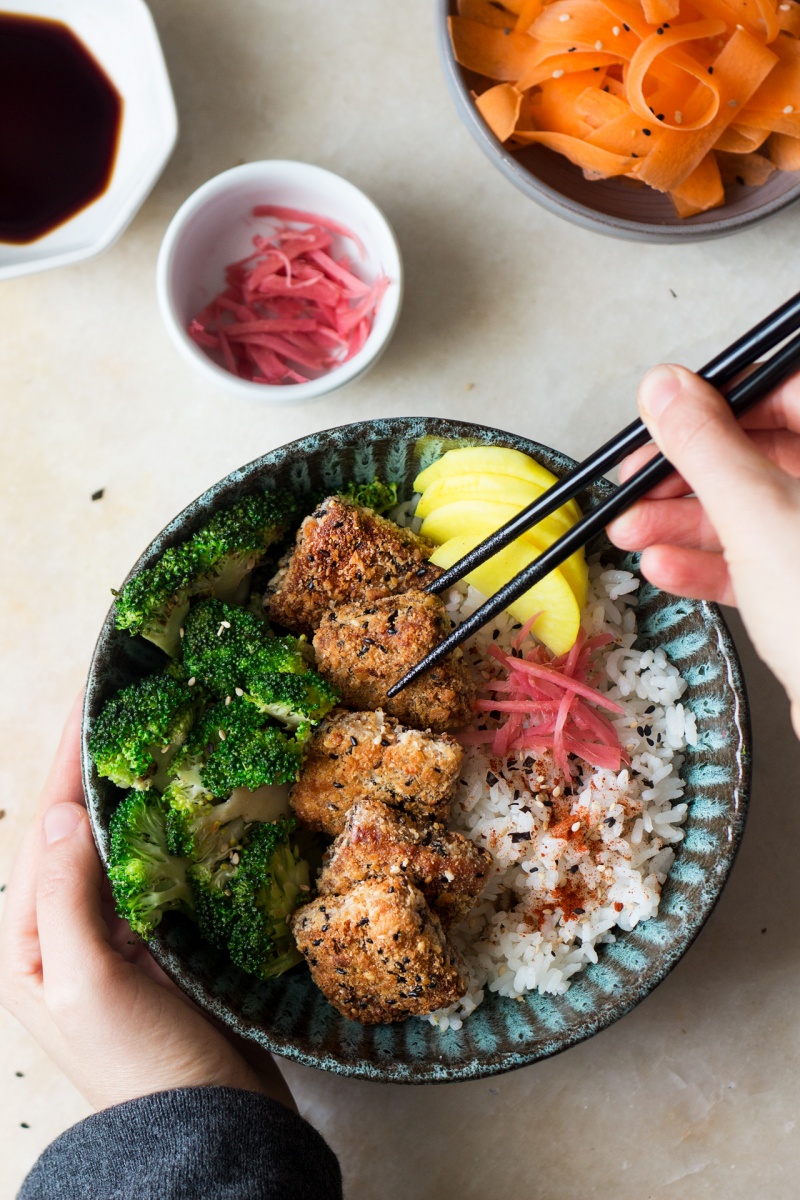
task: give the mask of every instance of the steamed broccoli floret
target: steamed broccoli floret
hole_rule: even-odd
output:
[[[308,866],[298,856],[290,840],[295,827],[294,818],[282,818],[272,823],[255,822],[226,860],[215,866],[206,863],[191,865],[189,873],[197,904],[198,921],[205,936],[219,945],[226,945],[234,963],[247,972],[265,979],[276,976],[301,960],[286,921],[309,890]]]
[[[166,837],[166,804],[154,790],[148,793],[133,791],[128,793],[111,818],[110,825],[111,842],[109,872],[113,895],[118,914],[129,923],[133,931],[145,938],[151,936],[166,910],[179,910],[190,916],[194,914],[194,900],[186,875],[186,860],[168,853]]]
[[[364,484],[349,483],[346,489],[339,494],[341,499],[353,504],[369,508],[379,514],[386,512],[397,505],[397,483],[384,484],[376,476],[372,483]]]
[[[257,617],[242,609],[213,600],[198,603],[187,616],[183,644],[184,669],[220,697],[234,696],[238,692],[265,714],[273,717],[292,729],[320,720],[338,701],[339,693],[333,686],[308,668],[302,642],[290,636],[276,637],[268,633]]]
[[[159,757],[166,747],[179,746],[184,742],[198,708],[199,698],[198,693],[171,673],[165,673],[148,677],[124,689],[108,701],[94,723],[89,742],[89,751],[101,776],[109,778],[118,786],[145,789],[151,787]]]
[[[292,783],[297,777],[301,766],[303,745],[310,733],[310,728],[299,728],[296,736],[291,738],[267,722],[264,714],[244,697],[234,697],[229,704],[218,704],[209,709],[167,769],[171,781],[165,792],[170,807],[179,810],[192,810],[197,804],[227,797],[235,788],[244,787],[254,790],[267,784]]]
[[[252,675],[271,672],[300,673],[307,671],[307,664],[302,642],[292,636],[274,637],[259,618],[246,610],[215,600],[205,600],[195,605],[186,618],[183,642],[183,664],[189,675],[201,680],[218,697],[231,695]]]
[[[268,549],[288,531],[290,519],[295,510],[295,501],[289,496],[276,497],[268,493],[246,497],[238,503],[216,513],[209,523],[186,542],[167,550],[156,564],[137,573],[117,595],[116,628],[129,630],[131,635],[140,634],[172,655],[177,652],[180,628],[188,610],[191,595],[209,594],[231,599],[235,597],[246,577],[262,559]]]
[[[301,960],[288,926],[288,918],[309,891],[308,866],[298,855],[289,840],[295,824],[293,819],[285,818],[281,821],[253,826],[243,850],[239,866],[231,885],[235,917],[228,943],[232,961],[246,971],[265,979],[279,975]]]
[[[268,673],[249,678],[246,696],[258,710],[273,717],[291,729],[298,729],[306,723],[316,723],[335,706],[339,699],[339,694],[336,688],[322,677],[311,671],[301,675]]]

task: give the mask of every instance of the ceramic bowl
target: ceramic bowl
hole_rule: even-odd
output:
[[[84,209],[37,240],[24,244],[0,243],[0,281],[74,263],[99,255],[116,241],[136,214],[163,170],[174,148],[178,131],[176,108],[156,28],[144,0],[51,0],[14,0],[13,13],[50,19],[64,23],[92,54],[122,97],[123,105],[119,141],[111,179],[106,191]]]
[[[639,612],[640,645],[662,644],[690,685],[682,701],[697,715],[699,744],[688,751],[684,768],[689,815],[673,868],[664,886],[659,915],[599,949],[599,961],[577,976],[564,997],[529,995],[519,1002],[490,994],[460,1030],[443,1032],[416,1018],[397,1025],[364,1027],[342,1018],[325,1000],[302,965],[271,982],[261,982],[232,967],[225,955],[202,942],[193,923],[178,914],[167,914],[151,944],[154,957],[179,986],[201,1006],[241,1034],[282,1055],[341,1074],[379,1080],[416,1083],[472,1079],[509,1070],[559,1052],[608,1026],[640,1002],[674,967],[702,927],[722,890],[742,836],[750,781],[750,736],[745,690],[733,643],[717,608],[710,604],[674,598],[643,584]],[[407,498],[416,472],[454,443],[512,446],[534,456],[559,475],[574,465],[564,455],[523,438],[473,424],[424,417],[367,421],[315,434],[273,451],[221,480],[180,513],[152,542],[133,569],[152,564],[165,549],[192,534],[218,508],[271,481],[308,495],[379,475],[397,483]],[[85,749],[88,732],[103,703],[122,686],[153,670],[163,658],[150,644],[115,630],[111,611],[100,633],[88,677],[83,724],[83,778],[91,819],[101,856],[107,859],[109,819],[121,795],[109,781],[99,779]],[[627,569],[636,567],[636,559],[603,545],[610,561]],[[597,502],[610,485],[602,483],[578,499],[587,507]]]
[[[460,117],[485,155],[501,173],[525,194],[548,210],[586,229],[624,239],[643,242],[668,243],[697,241],[735,233],[768,217],[800,198],[800,173],[776,171],[759,188],[734,184],[727,188],[725,206],[688,218],[678,217],[668,196],[625,179],[587,180],[581,170],[562,156],[544,147],[534,145],[510,152],[489,130],[476,109],[472,93],[480,93],[488,87],[487,79],[460,67],[454,57],[448,32],[447,19],[458,11],[457,0],[436,0],[437,38],[446,81]]]
[[[214,177],[192,194],[176,213],[164,237],[157,266],[157,290],[160,309],[169,334],[178,351],[201,374],[236,397],[269,404],[299,403],[327,394],[365,374],[383,353],[396,327],[402,298],[403,276],[399,247],[387,219],[370,198],[348,181],[320,167],[302,162],[275,160],[243,164]],[[224,286],[225,266],[251,253],[253,235],[265,230],[265,220],[252,217],[252,209],[259,204],[276,204],[324,216],[346,227],[361,241],[365,254],[352,239],[341,237],[334,242],[334,256],[348,255],[360,277],[371,284],[382,273],[390,280],[363,348],[351,360],[308,382],[283,385],[260,384],[241,379],[213,360],[187,333],[188,324]]]

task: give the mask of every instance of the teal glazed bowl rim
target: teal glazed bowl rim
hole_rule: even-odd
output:
[[[716,605],[664,595],[643,581],[640,591],[640,644],[662,644],[690,685],[682,701],[697,715],[700,740],[683,763],[689,812],[674,866],[663,888],[659,916],[599,948],[599,960],[579,974],[564,997],[529,995],[515,1002],[490,993],[461,1029],[443,1031],[415,1017],[399,1024],[364,1027],[340,1017],[315,987],[303,965],[272,981],[262,982],[233,968],[223,953],[201,941],[193,922],[177,914],[167,914],[150,945],[153,957],[182,990],[200,1006],[241,1035],[280,1055],[343,1075],[387,1082],[449,1082],[490,1076],[544,1059],[594,1035],[630,1011],[666,977],[695,939],[720,896],[738,849],[744,828],[751,777],[751,737],[745,685],[731,636]],[[279,447],[223,478],[180,512],[149,545],[131,571],[152,564],[163,551],[193,533],[217,507],[261,486],[288,486],[307,497],[381,474],[409,497],[415,472],[454,444],[493,444],[513,447],[532,455],[560,476],[575,464],[565,455],[518,435],[465,422],[425,417],[403,417],[365,421],[316,433]],[[158,667],[164,657],[152,645],[115,629],[112,607],[100,632],[88,674],[83,713],[82,773],[89,814],[101,859],[108,862],[108,820],[122,793],[108,781],[99,778],[87,752],[87,738],[99,709],[114,691]],[[604,543],[597,545],[614,565],[635,570],[637,559]],[[578,498],[583,507],[593,506],[612,486],[603,480]]]

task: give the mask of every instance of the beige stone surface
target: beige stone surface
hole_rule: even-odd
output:
[[[94,262],[0,286],[1,525],[3,532],[0,718],[0,882],[4,883],[67,710],[83,678],[110,592],[148,541],[178,509],[227,471],[296,436],[365,417],[427,413],[488,421],[582,456],[633,416],[635,382],[644,367],[664,357],[696,366],[796,289],[797,208],[732,239],[676,248],[633,245],[578,230],[537,208],[490,168],[458,121],[438,67],[431,3],[313,0],[152,0],[180,110],[181,136],[175,155],[142,211],[116,247]],[[736,625],[753,704],[757,756],[752,817],[730,884],[702,935],[662,988],[616,1026],[556,1059],[485,1082],[415,1089],[348,1081],[289,1064],[286,1072],[302,1108],[341,1155],[349,1200],[455,1200],[511,1194],[548,1200],[792,1197],[797,1194],[800,1035],[798,933],[798,748],[791,735],[783,696]],[[260,157],[295,157],[328,166],[363,187],[383,207],[398,233],[408,274],[405,306],[395,340],[371,376],[326,400],[282,410],[241,405],[198,379],[171,348],[157,312],[153,277],[158,245],[172,212],[197,185],[228,166]],[[14,1021],[0,1016],[0,1198],[12,1197],[37,1154],[54,1136],[89,1111],[85,1103]]]

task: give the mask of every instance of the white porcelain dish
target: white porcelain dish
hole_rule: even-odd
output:
[[[177,138],[178,124],[173,94],[156,29],[144,0],[11,0],[4,11],[54,20],[67,25],[101,66],[122,97],[123,105],[119,144],[109,187],[99,198],[47,234],[28,244],[0,243],[0,280],[71,264],[95,256],[108,248],[124,231],[148,195],[170,157]]]
[[[403,283],[401,257],[394,233],[382,212],[364,193],[342,177],[312,164],[283,160],[246,163],[211,179],[188,198],[173,218],[163,240],[157,268],[157,290],[160,309],[170,336],[182,356],[206,378],[237,397],[268,404],[296,403],[320,397],[365,374],[383,352],[396,326],[402,298]],[[253,218],[252,209],[261,203],[285,206],[326,217],[347,227],[363,244],[367,257],[361,258],[355,243],[343,237],[335,250],[352,258],[361,277],[371,283],[382,273],[390,279],[365,345],[352,359],[317,379],[288,385],[268,385],[242,380],[211,359],[187,334],[188,324],[224,286],[225,265],[248,255],[254,235],[265,228],[263,219]]]

